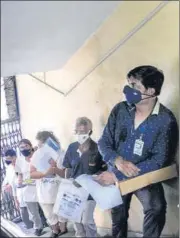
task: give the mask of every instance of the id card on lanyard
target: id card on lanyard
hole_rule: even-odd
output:
[[[135,140],[134,149],[133,150],[133,154],[140,156],[142,156],[144,145],[144,141],[142,140],[144,132],[145,132],[145,126],[143,126],[140,131],[141,131],[141,133],[140,138]]]

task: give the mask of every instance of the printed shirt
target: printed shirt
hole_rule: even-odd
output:
[[[98,143],[98,147],[100,152],[103,157],[104,161],[108,164],[108,170],[114,172],[118,180],[123,180],[128,178],[118,170],[114,164],[115,159],[120,156],[125,160],[129,161],[136,165],[140,170],[139,175],[145,174],[145,173],[157,170],[161,168],[170,164],[174,159],[177,146],[178,142],[178,128],[176,120],[172,112],[164,106],[157,101],[153,111],[148,118],[144,121],[135,129],[134,127],[135,111],[135,107],[130,107],[126,102],[122,102],[116,105],[113,109],[109,117],[107,124],[104,129],[103,134]],[[141,138],[144,143],[142,154],[138,155],[133,153],[135,141]]]

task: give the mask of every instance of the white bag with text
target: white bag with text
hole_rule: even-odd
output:
[[[71,221],[80,223],[81,221],[83,211],[85,207],[85,204],[88,198],[89,194],[85,189],[81,187],[77,187],[74,185],[72,180],[64,179],[63,179],[60,184],[57,195],[55,204],[54,205],[53,212],[58,215]]]

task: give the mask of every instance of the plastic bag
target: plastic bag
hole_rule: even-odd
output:
[[[72,180],[63,179],[61,183],[60,184],[57,195],[55,204],[54,205],[53,212],[58,215],[71,221],[80,223],[81,221],[83,211],[85,207],[85,205],[89,195],[89,193],[81,187],[79,187],[79,188],[74,185]]]

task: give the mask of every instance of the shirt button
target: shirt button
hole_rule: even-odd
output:
[[[130,146],[127,147],[130,148]]]

